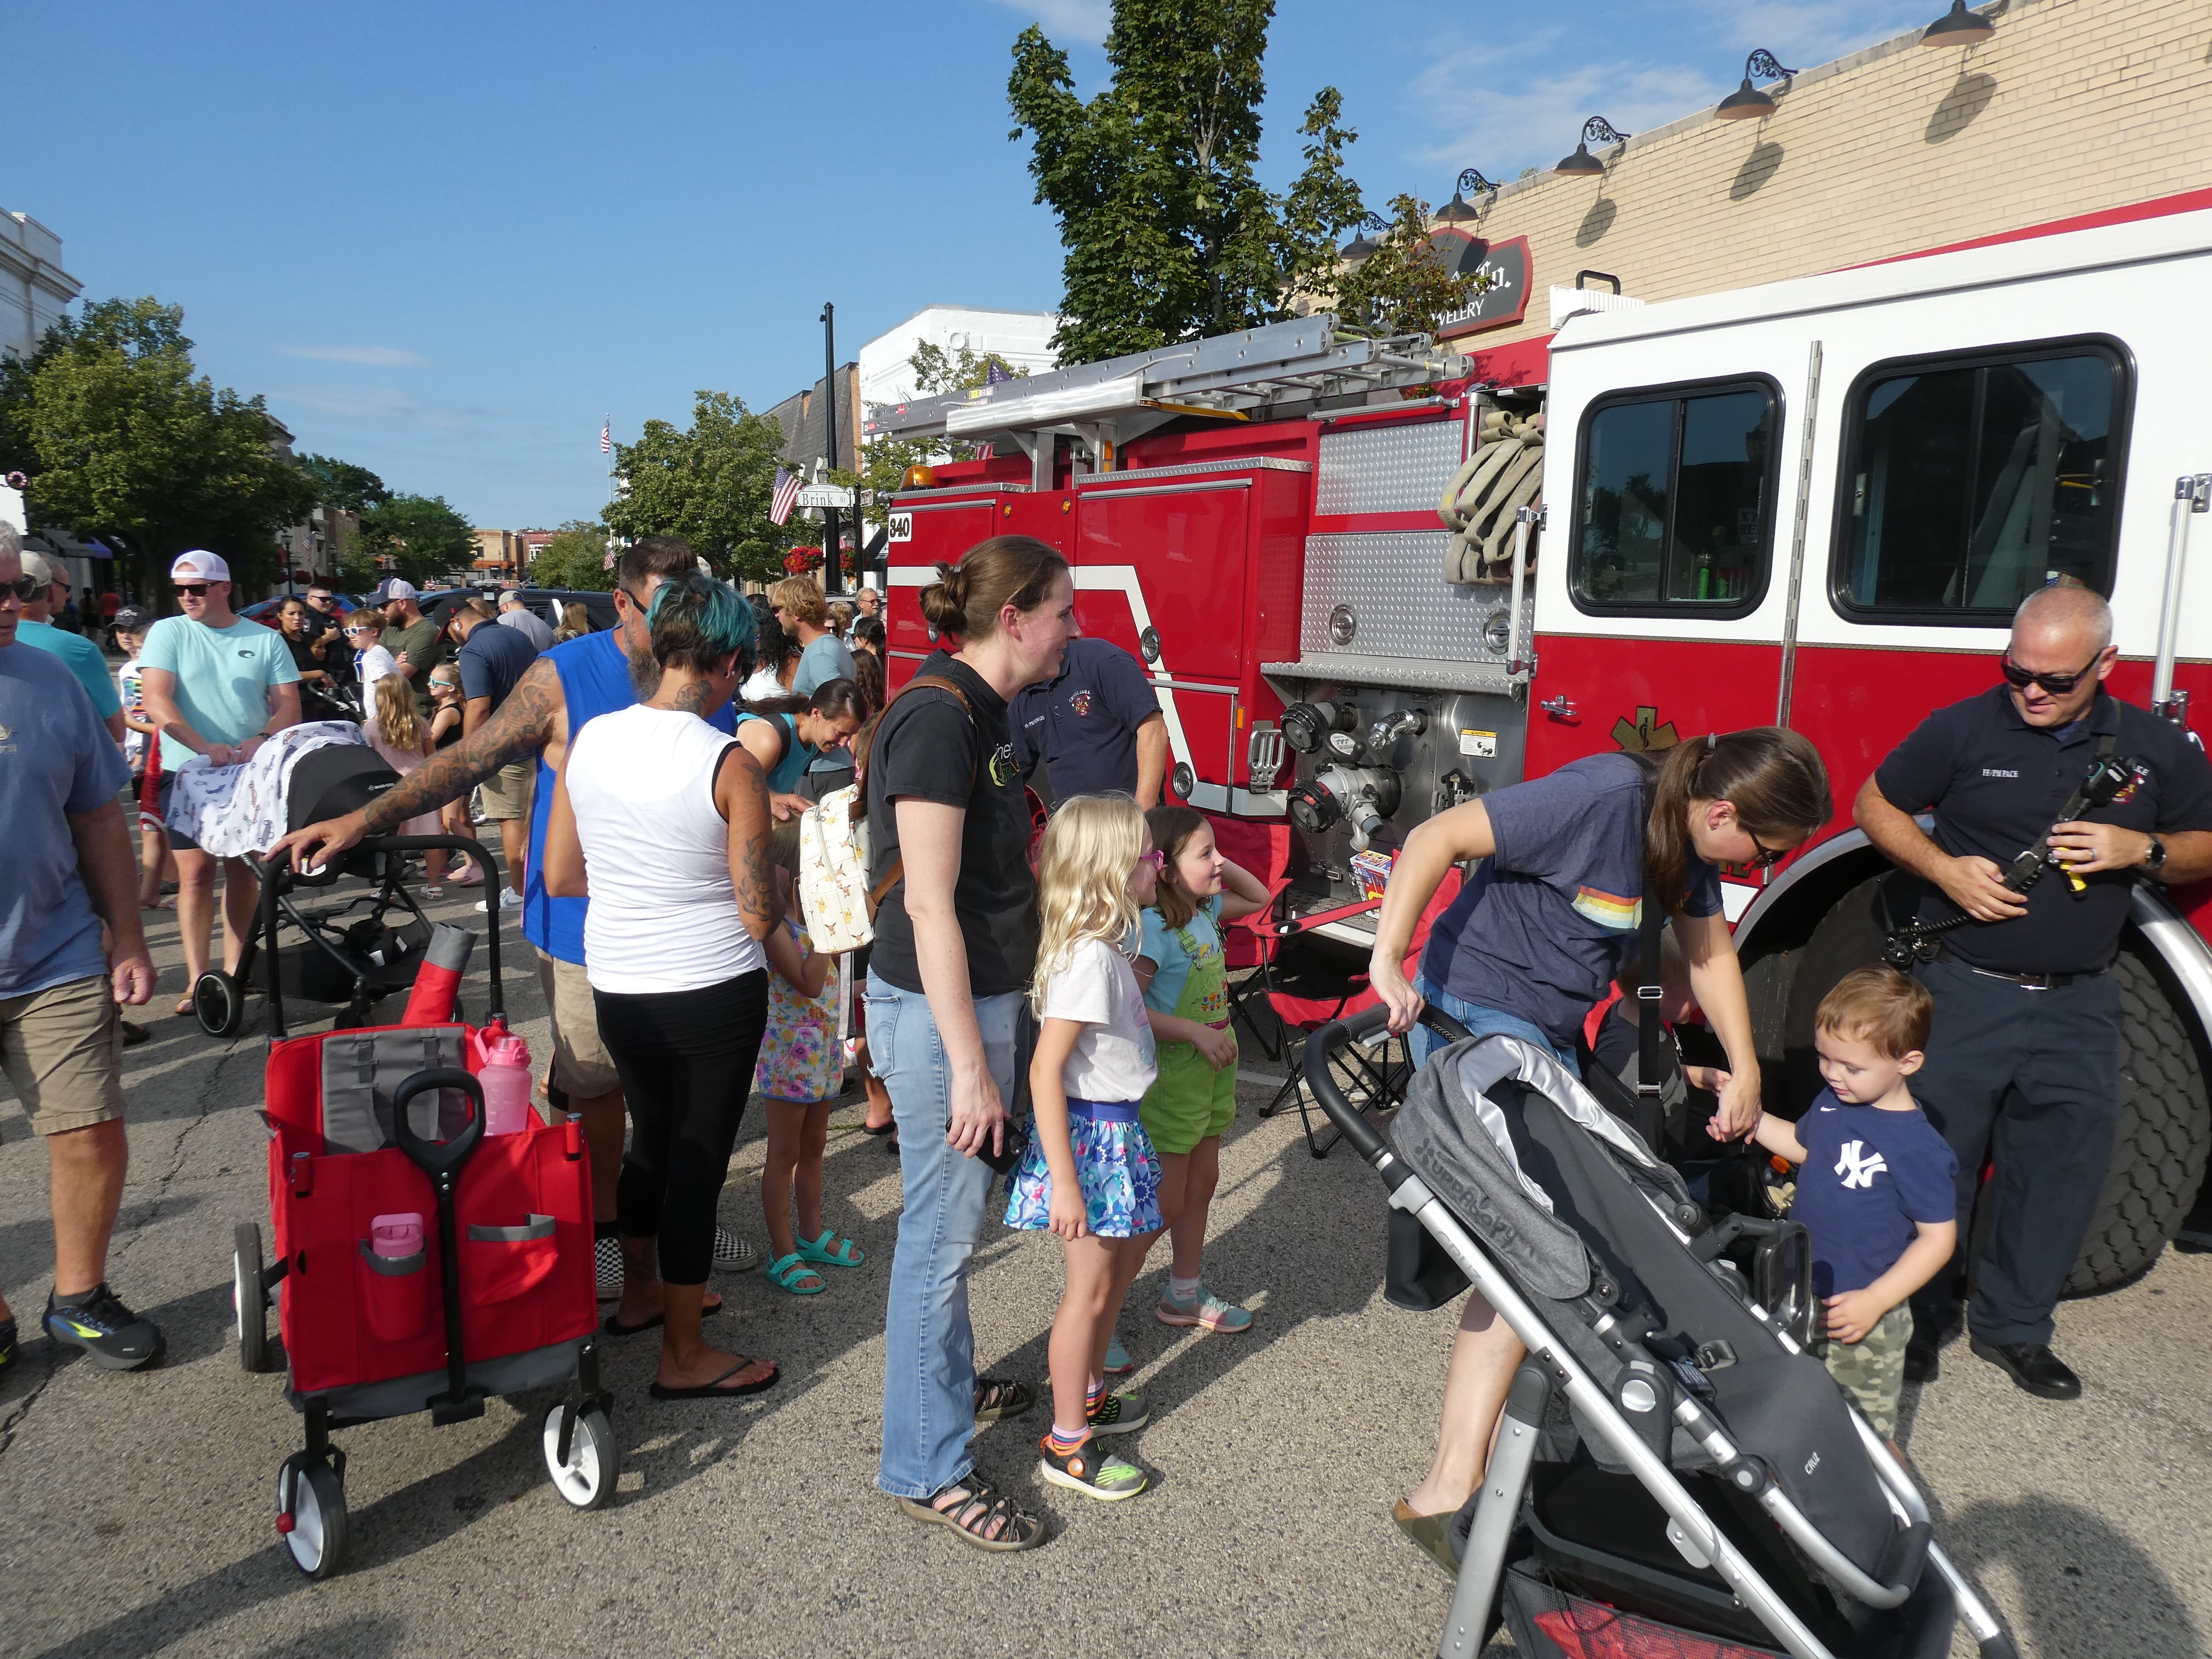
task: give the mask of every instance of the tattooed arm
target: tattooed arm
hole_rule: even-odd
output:
[[[557,768],[567,738],[565,702],[556,666],[543,657],[532,665],[490,720],[450,748],[435,753],[362,811],[309,825],[281,839],[271,850],[272,855],[290,853],[295,869],[315,869],[370,835],[388,833],[408,818],[431,812],[464,796],[511,761],[543,750]]]
[[[759,762],[739,744],[726,748],[717,774],[714,801],[728,823],[728,861],[740,916],[748,932],[757,939],[766,939],[781,921],[782,905],[769,854],[771,831],[769,794]]]

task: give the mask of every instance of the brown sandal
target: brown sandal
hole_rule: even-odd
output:
[[[896,1499],[902,1510],[916,1519],[950,1528],[964,1541],[979,1549],[994,1553],[1014,1553],[1042,1547],[1048,1536],[1044,1522],[1018,1509],[1009,1497],[972,1476],[942,1489],[929,1500]],[[955,1490],[965,1493],[945,1508],[938,1508],[934,1500]],[[995,1522],[999,1528],[994,1535],[991,1529]]]

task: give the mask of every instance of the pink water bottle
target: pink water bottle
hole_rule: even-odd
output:
[[[406,1258],[420,1253],[423,1247],[423,1218],[417,1212],[376,1216],[371,1223],[371,1253],[380,1258]]]
[[[485,1060],[477,1075],[485,1100],[485,1134],[498,1135],[524,1131],[529,1125],[532,1085],[530,1054],[525,1040],[511,1034],[486,1034],[484,1046]]]

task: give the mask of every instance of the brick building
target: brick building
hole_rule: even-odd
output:
[[[1465,250],[1462,270],[1486,259],[1510,273],[1520,249],[1526,280],[1505,319],[1439,331],[1476,354],[1549,336],[1548,287],[1571,287],[1586,269],[1618,276],[1627,295],[1653,302],[1817,273],[2212,185],[2212,72],[2203,0],[2000,0],[1978,9],[1995,29],[1977,46],[1923,46],[1918,30],[1766,86],[1776,108],[1760,119],[1723,120],[1707,108],[1614,145],[1590,145],[1602,175],[1540,173],[1472,199],[1479,217],[1438,228],[1486,243]],[[1741,42],[1771,48],[1789,61],[1786,39]],[[1575,147],[1576,131],[1558,136],[1563,155]]]

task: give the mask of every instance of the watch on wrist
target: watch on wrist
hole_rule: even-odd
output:
[[[2148,836],[2148,844],[2143,860],[2145,867],[2149,871],[2155,872],[2161,870],[2166,860],[2167,848],[2161,839],[2154,835]]]

